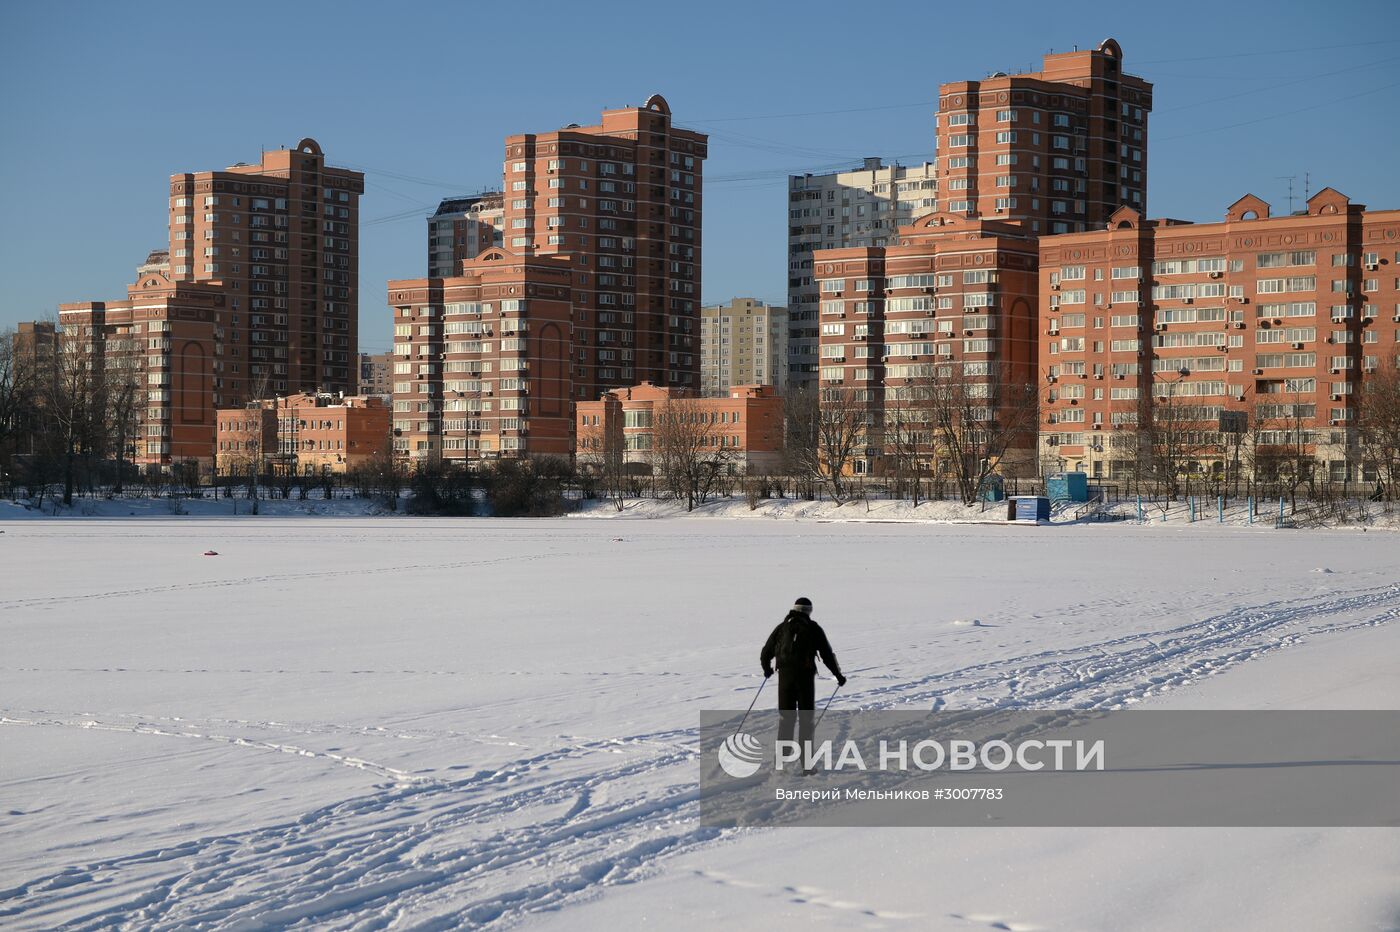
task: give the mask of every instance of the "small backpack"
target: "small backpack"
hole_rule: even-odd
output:
[[[810,663],[816,652],[810,621],[789,618],[783,622],[776,646],[775,656],[779,666],[791,666]]]

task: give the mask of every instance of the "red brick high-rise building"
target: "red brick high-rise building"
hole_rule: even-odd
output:
[[[699,311],[701,268],[702,168],[707,152],[707,135],[674,127],[670,107],[660,95],[654,95],[642,106],[603,111],[599,125],[569,127],[548,133],[511,135],[505,139],[504,247],[521,256],[572,255],[582,275],[575,288],[571,365],[575,399],[594,399],[608,389],[649,381],[657,385],[699,388]]]
[[[604,111],[600,125],[506,137],[505,146],[503,245],[462,261],[452,276],[388,282],[388,297],[395,316],[394,430],[396,451],[418,459],[438,454],[460,462],[495,456],[568,455],[573,452],[573,402],[641,381],[698,391],[701,173],[707,145],[705,135],[673,127],[667,101],[654,95],[643,106]]]
[[[254,397],[309,391],[354,392],[357,380],[358,254],[358,200],[365,187],[362,173],[328,166],[319,144],[304,138],[295,148],[264,152],[258,165],[240,163],[225,170],[177,174],[170,178],[170,276],[173,281],[218,283],[228,298],[217,323],[214,377],[215,406],[237,406]]]
[[[1109,38],[1094,49],[1047,55],[1041,71],[1010,75],[998,73],[982,80],[941,84],[937,122],[938,208],[946,212],[1025,222],[1030,232],[1043,235],[1100,228],[1120,205],[1146,210],[1148,117],[1152,106],[1152,84],[1124,72],[1122,48]]]
[[[969,404],[967,413],[981,422],[1008,421],[1026,407],[1025,386],[1037,383],[1035,341],[1038,246],[1023,225],[936,212],[900,229],[898,245],[817,252],[813,266],[821,297],[820,383],[824,401],[860,405],[866,413],[866,439],[852,459],[849,470],[858,474],[887,472],[895,440],[927,468],[935,458],[932,421],[940,415],[928,401],[930,391],[956,386],[970,398],[986,399]],[[1034,430],[1028,429],[1012,443],[1001,466],[1005,473],[1027,473],[1033,468]]]
[[[449,461],[464,462],[501,456],[568,455],[572,450],[572,382],[569,369],[574,285],[585,277],[569,256],[519,256],[504,248],[493,248],[463,263],[456,277],[389,281],[388,300],[394,311],[393,435],[395,452],[418,460],[440,456]]]

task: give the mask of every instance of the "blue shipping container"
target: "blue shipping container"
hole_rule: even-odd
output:
[[[1050,498],[1038,496],[1019,496],[1014,499],[1014,520],[1018,521],[1033,522],[1044,520],[1048,521],[1050,517]]]

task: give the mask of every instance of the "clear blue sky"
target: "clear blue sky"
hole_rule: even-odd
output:
[[[786,297],[786,173],[829,170],[872,154],[917,162],[931,154],[937,84],[1037,66],[1043,53],[1118,38],[1128,70],[1156,83],[1150,130],[1149,214],[1199,220],[1219,220],[1229,202],[1250,191],[1286,210],[1289,176],[1310,172],[1313,191],[1327,184],[1374,208],[1400,208],[1400,2],[1008,3],[981,12],[977,4],[701,2],[685,7],[662,2],[400,3],[241,0],[236,3],[0,2],[0,271],[0,327],[51,314],[62,301],[120,298],[148,250],[166,245],[166,184],[171,172],[222,168],[309,135],[320,141],[331,162],[367,172],[361,243],[361,347],[376,351],[390,345],[384,281],[426,273],[424,218],[440,197],[499,186],[504,135],[593,122],[604,107],[638,105],[656,91],[669,98],[677,124],[712,132],[705,187],[703,296],[707,303],[747,294],[782,304]]]

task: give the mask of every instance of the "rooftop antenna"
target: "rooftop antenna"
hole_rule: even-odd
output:
[[[1310,199],[1310,172],[1305,172],[1305,201]]]
[[[1296,175],[1288,176],[1276,176],[1277,179],[1288,181],[1288,201],[1289,205],[1288,210],[1290,215],[1293,213],[1295,196],[1294,193],[1294,187],[1296,179]]]

